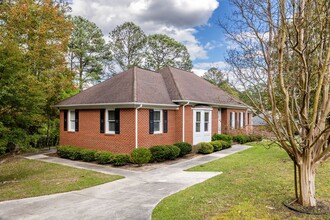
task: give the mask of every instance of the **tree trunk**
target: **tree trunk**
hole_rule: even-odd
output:
[[[312,164],[312,160],[311,155],[310,153],[305,153],[307,154],[304,154],[303,162],[299,166],[299,172],[300,190],[299,203],[303,206],[308,207],[312,207],[316,206],[315,191],[315,168]]]

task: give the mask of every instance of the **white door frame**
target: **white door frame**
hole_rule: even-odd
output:
[[[202,142],[207,142],[211,141],[212,123],[212,108],[204,107],[200,107],[202,108],[193,108],[193,144],[196,144]],[[198,132],[196,132],[196,116],[197,112],[200,112],[200,131]],[[208,131],[205,131],[204,127],[205,125],[205,113],[208,113]]]
[[[218,134],[221,134],[221,125],[222,121],[221,114],[222,113],[220,107],[218,110]]]

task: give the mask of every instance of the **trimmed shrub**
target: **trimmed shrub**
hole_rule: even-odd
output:
[[[208,142],[213,146],[214,150],[214,151],[218,151],[222,150],[222,148],[223,142],[227,143],[227,142],[219,140],[218,141],[214,141]]]
[[[96,159],[97,163],[102,164],[110,164],[112,161],[114,157],[114,156],[111,152],[103,151],[99,151],[95,153],[95,161]]]
[[[243,144],[249,142],[250,140],[249,136],[241,134],[239,135],[237,135],[233,136],[233,141],[237,142],[238,143]]]
[[[171,160],[175,160],[180,154],[180,148],[176,146],[172,145],[167,145],[169,146],[164,146],[168,148],[169,148],[168,154],[166,158],[167,159]]]
[[[57,154],[62,158],[64,158],[74,160],[81,160],[81,151],[84,149],[72,146],[65,145],[63,146],[58,146],[57,149]]]
[[[95,155],[97,151],[95,150],[87,149],[83,149],[80,151],[81,157],[81,159],[86,162],[96,161],[95,160]]]
[[[181,142],[173,144],[178,147],[179,149],[180,147],[180,152],[179,157],[182,157],[191,152],[192,152],[192,145],[186,142]]]
[[[219,134],[215,133],[212,137],[212,141],[221,140],[229,142],[232,142],[233,138],[231,136],[224,134]]]
[[[141,165],[147,163],[151,160],[152,156],[152,155],[149,149],[145,148],[136,148],[138,149],[134,149],[131,154],[131,161],[132,163]]]
[[[221,142],[222,148],[222,150],[226,149],[231,147],[232,143],[230,142],[225,141],[221,140],[218,141]]]
[[[158,145],[160,146],[154,146],[150,148],[149,148],[152,155],[152,161],[162,162],[166,160],[168,157],[170,149],[166,146]]]
[[[118,155],[114,155],[114,157],[112,161],[112,164],[115,166],[122,166],[128,164],[130,161],[130,156],[126,154],[116,154]]]
[[[210,143],[204,142],[200,142],[202,143],[197,144],[198,148],[198,153],[204,154],[208,154],[212,153],[214,149],[212,145]]]
[[[257,142],[262,141],[263,138],[262,135],[256,134],[251,134],[249,137],[251,142]]]

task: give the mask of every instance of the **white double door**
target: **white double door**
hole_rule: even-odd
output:
[[[198,109],[193,109],[193,144],[197,144],[201,142],[210,142],[211,140],[212,116],[212,109],[206,108],[196,108]]]

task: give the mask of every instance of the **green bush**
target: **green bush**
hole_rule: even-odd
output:
[[[190,153],[191,151],[192,153],[192,145],[186,142],[181,142],[173,144],[178,147],[179,149],[180,147],[180,152],[179,157],[183,157],[185,155]]]
[[[250,137],[246,135],[241,134],[233,136],[233,141],[237,142],[238,143],[242,144],[246,143],[250,141]]]
[[[212,153],[214,149],[212,145],[210,143],[204,142],[202,142],[196,145],[198,145],[198,153],[204,154],[208,154]]]
[[[95,153],[95,161],[96,159],[97,163],[102,164],[108,164],[112,163],[114,156],[111,152],[103,151],[99,151]]]
[[[258,142],[262,141],[263,137],[262,139],[262,135],[256,134],[251,134],[249,137],[251,142]]]
[[[214,150],[214,151],[218,151],[222,150],[222,147],[223,143],[222,145],[223,142],[227,143],[227,142],[219,140],[218,141],[214,141],[208,142],[213,146]]]
[[[128,164],[130,161],[130,156],[126,154],[116,154],[118,155],[114,155],[114,157],[112,161],[112,164],[115,166],[122,166]]]
[[[150,148],[150,151],[152,155],[152,161],[163,162],[163,161],[167,160],[169,153],[170,155],[170,149],[166,146],[160,145],[158,146],[154,146]]]
[[[152,156],[152,155],[149,149],[143,148],[136,148],[138,149],[134,149],[131,154],[131,161],[132,163],[141,165],[147,163],[151,160]]]
[[[64,158],[74,160],[81,160],[81,152],[83,149],[77,147],[65,145],[61,146],[58,146],[57,149],[57,154],[62,158]]]
[[[212,141],[221,140],[229,142],[232,142],[233,138],[231,136],[224,134],[219,134],[215,133],[212,137]]]
[[[86,149],[82,149],[80,152],[81,156],[81,159],[86,162],[89,162],[97,160],[95,159],[95,155],[97,151],[96,150]]]
[[[226,149],[231,147],[232,143],[230,142],[225,141],[221,140],[218,141],[221,142],[222,150]]]
[[[167,145],[169,146],[164,146],[169,148],[168,154],[166,158],[167,159],[171,160],[175,160],[180,154],[180,148],[176,146],[172,145]]]

